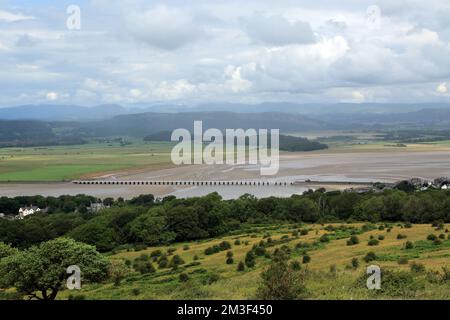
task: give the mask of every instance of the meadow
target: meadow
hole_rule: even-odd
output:
[[[125,145],[118,142],[111,142],[103,143],[95,142],[84,145],[19,148],[0,148],[0,182],[4,182],[65,181],[88,176],[94,174],[107,173],[125,169],[156,168],[161,168],[170,164],[170,152],[173,144],[162,142],[144,142],[137,140]]]
[[[331,225],[307,224],[265,225],[242,227],[240,231],[223,237],[207,240],[179,243],[168,246],[116,250],[109,256],[110,260],[132,266],[136,259],[150,259],[151,253],[158,250],[171,256],[179,255],[185,263],[175,268],[159,268],[156,261],[151,262],[157,271],[143,274],[133,271],[132,267],[119,283],[87,284],[79,291],[64,291],[59,295],[59,299],[233,299],[256,299],[256,291],[261,282],[260,274],[270,263],[269,255],[277,248],[284,247],[289,253],[290,260],[298,262],[306,276],[306,299],[450,299],[450,241],[448,237],[448,225],[439,230],[429,224],[350,224],[340,223]],[[400,273],[400,281],[382,276],[382,291],[371,291],[366,288],[366,277],[365,273],[367,265],[377,265],[381,267],[382,273],[389,270]],[[261,243],[265,244],[266,254],[256,256],[256,266],[242,271],[237,270],[238,263],[245,260],[246,253]],[[232,248],[212,254],[205,254],[205,250],[215,245],[219,246],[224,241],[230,243]],[[435,242],[427,240],[428,234],[445,235],[445,239]],[[348,245],[347,242],[352,234],[358,236],[359,244]],[[376,259],[366,263],[364,258],[369,251],[375,253]],[[226,264],[227,251],[233,252],[233,264]],[[377,239],[380,244],[372,246],[367,244],[372,239]],[[406,241],[412,242],[412,247],[406,248]],[[309,263],[304,260],[305,254],[310,257]],[[353,264],[356,257],[359,266]]]

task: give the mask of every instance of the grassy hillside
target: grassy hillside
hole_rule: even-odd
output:
[[[156,250],[160,250],[164,253],[171,251],[169,258],[177,254],[186,262],[175,270],[167,268],[159,268],[156,262],[152,263],[158,271],[147,274],[141,274],[130,269],[130,273],[117,286],[112,283],[87,285],[79,292],[64,291],[58,298],[115,299],[251,299],[256,297],[256,291],[260,283],[260,274],[270,263],[270,258],[262,256],[256,258],[256,267],[237,272],[237,265],[254,246],[264,240],[266,251],[270,254],[277,248],[288,246],[291,250],[290,259],[300,262],[302,270],[306,271],[307,299],[450,299],[450,271],[444,272],[442,268],[450,266],[450,241],[445,229],[437,230],[430,225],[413,225],[409,228],[400,224],[384,225],[340,224],[326,225],[298,225],[287,225],[251,227],[235,234],[211,240],[175,244],[168,247],[151,247],[138,251],[128,249],[117,252],[109,257],[114,261],[128,261],[131,266],[135,259],[144,255],[149,255]],[[367,290],[365,286],[365,271],[368,264],[379,265],[383,270],[404,271],[401,275],[402,282],[392,286],[396,280],[387,276],[382,279],[382,293]],[[234,257],[234,264],[225,264],[227,250],[210,255],[205,255],[205,249],[214,245],[218,245],[223,241],[229,241]],[[438,235],[444,233],[446,238],[438,245],[427,239],[428,234]],[[378,256],[374,262],[366,263],[363,259],[370,250]],[[346,245],[351,233],[357,234],[360,244]],[[377,246],[368,246],[371,235],[376,239],[380,236],[384,236]],[[425,270],[416,272],[410,271],[413,262],[424,266]],[[352,258],[357,258],[360,265],[356,269],[351,266]],[[302,263],[304,253],[311,257],[310,263]],[[413,242],[413,248],[405,249],[406,240]],[[184,282],[180,280],[180,273],[188,275],[188,280]],[[302,235],[298,230],[309,230],[308,235]],[[321,242],[325,233],[330,242]],[[398,234],[407,236],[398,240]]]

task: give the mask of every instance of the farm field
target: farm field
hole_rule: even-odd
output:
[[[6,148],[0,149],[0,182],[17,181],[15,182],[54,181],[69,180],[88,176],[92,174],[106,173],[120,170],[146,168],[162,168],[170,164],[171,143],[145,143],[136,141],[131,144],[123,146],[118,143],[97,143],[74,146],[65,146],[22,148]]]
[[[450,299],[450,242],[447,224],[441,231],[430,225],[380,224],[364,224],[298,225],[266,225],[243,227],[241,231],[224,237],[209,240],[174,244],[170,246],[141,248],[137,251],[131,248],[115,252],[108,257],[113,261],[122,261],[131,266],[128,275],[122,279],[119,285],[113,283],[86,285],[78,292],[63,291],[58,299],[251,299],[255,299],[258,286],[261,282],[260,273],[267,268],[271,261],[270,256],[276,248],[284,247],[289,253],[290,261],[298,261],[305,275],[306,299]],[[147,259],[156,250],[169,254],[168,258],[178,254],[185,263],[176,268],[159,268],[156,261],[152,262],[157,272],[142,274],[132,270],[135,259]],[[382,273],[387,270],[402,274],[402,281],[393,290],[391,278],[382,276],[381,292],[369,291],[366,287],[366,268],[368,264],[381,266]],[[237,270],[238,263],[245,260],[246,253],[262,242],[268,256],[256,254],[256,266],[242,271]],[[231,244],[231,249],[208,255],[204,254],[206,249],[215,245],[219,246],[224,240]],[[445,234],[445,239],[435,243],[427,239],[429,234]],[[346,244],[352,234],[357,235],[360,243],[352,245]],[[233,264],[225,264],[227,251],[233,252]],[[376,259],[367,263],[364,259],[368,252],[374,252]],[[378,245],[369,246],[368,242],[371,238],[380,240]],[[355,257],[358,261],[359,267],[352,266],[352,261]],[[412,271],[411,265],[419,265],[421,270]],[[304,263],[304,254],[311,258],[310,263]],[[412,248],[404,248],[407,241],[412,243]],[[188,275],[184,280],[180,280],[180,274]],[[404,238],[398,239],[400,233]],[[306,234],[301,230],[309,230]]]

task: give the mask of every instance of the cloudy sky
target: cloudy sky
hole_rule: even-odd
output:
[[[220,101],[254,103],[266,101],[317,102],[450,102],[450,0],[348,0],[344,1],[326,0],[293,1],[289,0],[208,0],[176,1],[104,0],[78,1],[44,0],[36,1],[0,1],[0,107],[23,104],[49,103],[91,105],[113,103],[126,105],[157,103],[204,103]],[[81,11],[81,29],[77,29],[76,13],[66,13],[69,5],[77,5]]]

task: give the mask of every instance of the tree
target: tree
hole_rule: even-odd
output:
[[[287,259],[281,258],[283,259],[274,259],[268,268],[261,274],[262,282],[257,291],[257,298],[265,300],[288,300],[301,299],[304,295],[306,291],[304,280],[304,273],[301,271],[296,271],[289,267],[287,263]]]
[[[18,253],[18,250],[2,242],[0,242],[0,260],[3,258],[5,258],[15,254]]]
[[[70,275],[66,272],[69,266],[75,265],[80,268],[82,280],[90,282],[98,282],[103,280],[107,277],[109,264],[108,260],[96,251],[94,247],[86,244],[80,243],[68,238],[58,238],[16,253],[0,260],[0,287],[6,288],[11,287],[15,287],[17,291],[24,295],[41,300],[54,300]]]
[[[167,230],[167,220],[164,211],[160,208],[151,209],[148,213],[139,216],[131,222],[129,225],[131,237],[138,241],[152,246],[172,242],[175,238],[176,234]]]
[[[115,286],[119,286],[121,281],[130,274],[132,270],[130,268],[125,261],[121,259],[119,260],[116,259],[111,261],[111,264],[108,271],[109,278],[113,280]]]

